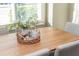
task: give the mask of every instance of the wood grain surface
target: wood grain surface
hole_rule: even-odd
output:
[[[56,29],[54,29],[50,27],[43,27],[45,28],[41,28],[37,29],[40,31],[40,35],[41,39],[40,37],[40,42],[35,44],[29,45],[19,44],[17,41],[16,37],[16,33],[9,34],[0,36],[0,57],[1,55],[4,56],[21,56],[26,55],[30,53],[32,53],[38,50],[42,49],[47,48],[51,50],[52,49],[54,49],[58,46],[62,44],[64,44],[72,41],[79,40],[79,36],[75,35],[71,33],[66,32],[62,30]]]

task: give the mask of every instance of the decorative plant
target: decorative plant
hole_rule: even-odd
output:
[[[20,29],[24,29],[22,30],[27,29],[32,29],[36,27],[38,22],[37,20],[32,17],[28,17],[30,18],[26,21],[25,22],[21,22],[20,20],[15,23],[11,24],[8,25],[9,32],[10,31],[16,29],[16,30]]]
[[[17,8],[16,13],[17,11],[16,16],[16,21],[13,23],[8,25],[9,32],[10,31],[15,29],[19,30],[17,29],[31,29],[36,27],[38,22],[37,20],[37,16],[36,9],[34,8],[28,8],[28,9],[24,7],[18,7],[18,5],[15,7]]]

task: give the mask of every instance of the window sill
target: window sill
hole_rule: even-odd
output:
[[[14,30],[10,32],[8,31],[7,26],[8,25],[0,25],[0,35],[2,35],[15,32],[15,30]],[[39,24],[37,24],[37,28],[40,28],[45,26],[44,22],[39,22]]]

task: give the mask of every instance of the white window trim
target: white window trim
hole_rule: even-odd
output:
[[[51,4],[48,4],[48,23],[51,25],[49,26],[53,26],[53,3],[49,3]]]
[[[12,19],[13,21],[17,19],[16,18],[15,15],[16,17],[15,12],[15,3],[13,3],[11,4],[12,14]]]
[[[75,18],[76,13],[77,12],[75,12],[77,8],[76,9],[77,4],[74,4],[74,10],[73,15],[73,19],[72,23],[77,23],[77,20],[75,19],[76,17]]]
[[[78,3],[75,3],[74,6],[73,18],[72,24],[73,23],[79,24],[79,20],[77,19],[76,18],[77,12],[77,8],[78,4],[77,6]]]

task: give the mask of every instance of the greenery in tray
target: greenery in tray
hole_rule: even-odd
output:
[[[31,18],[33,17],[31,17],[25,22],[21,22],[20,20],[15,23],[11,24],[8,25],[8,29],[9,31],[13,30],[17,29],[15,30],[22,29],[32,29],[36,27],[38,22],[37,21],[37,20]]]
[[[15,30],[22,29],[30,29],[35,28],[38,22],[37,19],[37,13],[34,11],[36,11],[35,8],[30,8],[26,9],[25,7],[17,7],[16,5],[17,10],[15,11],[17,12],[16,15],[16,19],[13,24],[13,21],[12,23],[8,25],[8,30],[11,31],[17,29]]]

